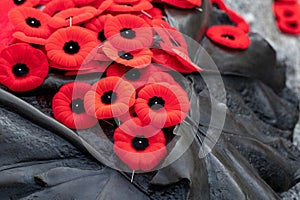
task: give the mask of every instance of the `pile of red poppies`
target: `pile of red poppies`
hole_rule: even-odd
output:
[[[239,49],[243,50],[248,48],[250,44],[250,40],[247,34],[250,30],[250,26],[249,25],[242,17],[232,10],[227,7],[223,0],[211,0],[212,5],[216,8],[225,12],[233,23],[235,25],[214,25],[208,28],[206,34],[207,37],[214,42],[223,46],[228,47],[234,49]]]
[[[181,33],[164,21],[161,10],[153,5],[166,3],[182,8],[192,8],[201,5],[201,0],[165,0],[152,2],[147,0],[79,0],[66,1],[56,0],[5,0],[0,2],[0,7],[5,8],[1,25],[5,31],[0,37],[0,83],[13,92],[27,92],[39,88],[47,77],[50,70],[68,76],[74,76],[95,73],[99,73],[99,80],[92,85],[87,82],[75,81],[63,85],[54,96],[52,102],[53,116],[60,122],[70,128],[75,130],[92,128],[101,120],[113,118],[121,122],[114,135],[114,151],[131,169],[148,171],[156,167],[167,152],[164,128],[176,126],[184,120],[189,110],[189,100],[187,94],[168,72],[173,71],[182,73],[201,72],[200,68],[193,63],[188,56],[187,44]]]
[[[275,1],[273,5],[273,11],[276,18],[277,25],[280,30],[284,33],[293,34],[300,34],[300,4],[298,0],[275,0]]]

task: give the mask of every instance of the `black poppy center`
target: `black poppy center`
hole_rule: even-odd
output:
[[[141,75],[140,71],[137,69],[132,69],[128,71],[127,71],[124,76],[125,76],[126,79],[129,80],[135,81],[139,79]]]
[[[79,98],[74,100],[73,100],[70,106],[71,106],[72,112],[77,113],[75,114],[80,114],[85,112],[83,100]]]
[[[115,102],[117,98],[117,94],[115,92],[111,91],[108,91],[104,93],[101,97],[101,99],[102,103],[107,104],[111,104]]]
[[[148,106],[153,110],[158,110],[164,107],[165,103],[165,101],[160,97],[155,96],[151,98],[150,98],[148,102]]]
[[[120,31],[121,36],[128,39],[132,39],[135,38],[136,34],[135,31],[131,30],[133,29],[128,28],[124,28],[121,30]]]
[[[17,5],[21,5],[27,1],[25,0],[14,0],[14,3]]]
[[[298,23],[296,22],[292,22],[288,23],[289,26],[293,28],[297,28],[298,27]]]
[[[27,25],[34,28],[39,28],[41,25],[40,21],[35,18],[30,17],[29,16],[26,20]]]
[[[232,35],[227,34],[223,34],[222,37],[227,38],[225,39],[235,40],[235,37]]]
[[[103,42],[107,39],[106,38],[104,34],[104,30],[103,30],[99,32],[98,33],[98,40],[102,42]]]
[[[142,136],[138,136],[132,139],[132,147],[138,151],[140,151],[144,150],[149,146],[149,142],[147,138],[145,138]]]
[[[125,51],[122,51],[118,52],[119,57],[123,59],[129,60],[133,59],[133,55],[129,53],[123,52]]]
[[[72,54],[70,55],[78,53],[80,49],[80,47],[78,43],[78,42],[72,40],[70,41],[65,43],[63,47],[64,52],[68,54]]]
[[[27,75],[29,72],[29,67],[28,69],[27,65],[20,63],[18,63],[14,65],[12,69],[13,74],[18,77],[22,77]]]
[[[286,17],[290,17],[293,16],[293,12],[291,11],[285,11],[284,14]]]

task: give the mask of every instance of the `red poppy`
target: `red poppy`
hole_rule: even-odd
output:
[[[223,0],[210,0],[211,4],[215,7],[226,12],[227,11],[227,7]]]
[[[45,5],[51,2],[53,0],[39,0],[39,5]]]
[[[125,51],[131,51],[144,48],[149,48],[152,44],[153,38],[153,34],[152,30],[145,20],[137,16],[130,14],[121,14],[111,18],[110,20],[105,23],[104,28],[104,32],[105,36],[115,48],[121,49]]]
[[[193,8],[197,6],[198,6],[198,7],[202,5],[202,0],[188,0],[184,1],[180,0],[159,0],[162,2],[175,6],[181,8]]]
[[[72,129],[85,129],[93,127],[98,121],[97,119],[87,114],[86,114],[83,101],[84,96],[91,88],[91,84],[84,82],[71,82],[63,85],[53,98],[52,103],[52,108],[55,119]]]
[[[150,49],[143,49],[134,51],[126,52],[122,50],[119,50],[115,48],[108,42],[106,42],[103,47],[103,51],[107,57],[116,62],[123,65],[132,67],[137,68],[142,68],[147,66],[151,63],[152,55],[153,55]]]
[[[73,1],[66,1],[56,0],[52,0],[52,1],[48,3],[42,11],[47,14],[51,16],[52,16],[66,9],[73,8],[75,7],[75,5]]]
[[[30,44],[45,45],[46,43],[46,39],[42,38],[34,37],[27,36],[22,32],[16,31],[18,32],[14,32],[13,35],[13,37],[23,42],[30,43]]]
[[[4,44],[0,43],[0,53],[6,46]]]
[[[85,27],[90,30],[96,32],[98,36],[98,39],[100,42],[104,42],[106,39],[104,32],[104,25],[106,21],[112,17],[109,13],[108,15],[102,15],[98,17],[93,19],[89,22],[85,24]]]
[[[23,32],[26,36],[43,38],[46,39],[49,37],[52,32],[48,26],[48,24],[51,19],[51,17],[45,13],[37,9],[28,7],[25,7],[21,6],[23,7],[19,7],[12,9],[9,13],[9,18],[11,22],[15,27],[16,31],[18,31]]]
[[[156,167],[165,156],[167,153],[166,144],[166,140],[163,132],[159,131],[157,134],[157,129],[153,129],[155,135],[149,131],[144,131],[142,123],[139,119],[135,118],[124,123],[114,131],[114,150],[117,156],[127,165],[133,170],[139,170],[148,171]],[[133,134],[129,134],[123,130],[128,130]],[[154,136],[148,136],[149,133]]]
[[[300,18],[300,4],[294,4],[276,3],[276,1],[273,5],[273,10],[275,15],[278,20],[290,20],[294,19],[295,20]]]
[[[65,70],[76,70],[82,63],[89,54],[98,44],[97,40],[96,35],[87,29],[75,26],[71,26],[73,27],[63,28],[58,30],[51,35],[47,41],[45,48],[47,52],[48,58],[55,63],[64,67]]]
[[[151,77],[150,75],[147,81],[148,85],[150,83],[164,83],[172,85],[176,85],[180,86],[179,85],[170,74],[163,72],[158,72],[151,74]]]
[[[293,19],[289,20],[281,20],[277,21],[277,25],[280,30],[285,33],[292,34],[300,34],[300,21],[296,19]]]
[[[158,67],[151,65],[148,66],[144,68],[139,69],[135,68],[133,68],[118,64],[119,63],[113,63],[107,68],[106,75],[109,76],[116,76],[120,77],[125,80],[129,82],[137,89],[145,85],[148,81],[149,77],[158,72],[162,70]]]
[[[189,101],[186,93],[180,86],[161,83],[155,83],[147,85],[138,92],[138,97],[134,106],[136,113],[143,123],[152,125],[159,128],[173,126],[178,124],[185,119],[186,115],[189,110]]]
[[[5,9],[10,9],[2,6],[0,6],[0,14],[1,12],[0,19],[0,26],[1,30],[0,35],[0,43],[4,44],[5,45],[9,45],[13,43],[14,43],[15,38],[11,35],[15,32],[14,27],[11,23],[8,17],[7,12],[9,12]]]
[[[87,93],[84,98],[84,105],[87,113],[92,116],[96,116],[99,119],[104,119],[116,117],[120,116],[126,113],[129,109],[135,102],[135,88],[129,83],[118,77],[107,77],[100,80],[93,85],[92,90]]]
[[[54,28],[58,28],[81,24],[91,19],[96,15],[98,11],[94,7],[88,6],[84,7],[78,8],[70,8],[62,11],[58,13],[53,16],[48,25]]]
[[[34,48],[27,44],[22,43],[18,43],[7,47],[1,51],[0,56],[0,82],[11,90],[18,92],[23,92],[28,91],[34,89],[38,87],[42,84],[48,73],[48,63],[47,58],[44,53],[40,50]]]
[[[37,6],[40,2],[40,0],[1,0],[1,8],[2,6],[8,10],[11,10],[8,8],[20,7],[18,6],[32,7]],[[1,14],[3,14],[2,12]]]
[[[166,21],[157,19],[152,21],[152,24],[155,31],[158,34],[160,38],[160,47],[164,50],[169,51],[174,48],[178,48],[181,50],[183,50],[187,55],[187,47],[186,42],[183,36],[178,30],[173,27],[171,27]]]
[[[159,49],[152,49],[153,55],[153,61],[170,69],[182,73],[186,73],[199,72],[203,71],[202,69],[193,63],[185,52],[185,49],[181,50],[179,48],[175,49],[170,50],[172,51],[167,51]]]
[[[250,27],[248,23],[239,15],[237,13],[230,9],[229,8],[226,12],[230,18],[231,20],[235,25],[237,27],[244,31],[246,33],[248,33],[250,31]]]
[[[123,1],[113,0],[112,4],[107,8],[107,10],[117,12],[134,12],[144,10],[148,10],[152,8],[153,7],[149,0],[136,0],[132,1],[128,0]]]
[[[246,49],[249,47],[250,43],[250,39],[246,34],[244,31],[239,28],[233,26],[225,25],[222,25],[218,26],[212,26],[207,29],[206,34],[207,37],[214,42],[233,49]]]

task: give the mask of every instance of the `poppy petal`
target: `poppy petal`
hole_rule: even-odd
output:
[[[146,124],[150,124],[159,128],[173,126],[178,124],[185,119],[187,113],[189,109],[189,101],[186,92],[179,86],[161,83],[156,83],[147,85],[138,92],[138,97],[134,106],[136,112],[141,121]]]
[[[239,28],[232,26],[225,25],[222,25],[218,26],[212,26],[207,29],[206,34],[207,37],[214,42],[233,49],[246,49],[249,47],[250,43],[250,38],[246,35],[244,31]]]
[[[116,62],[123,65],[136,68],[142,68],[148,66],[151,62],[152,56],[153,54],[150,49],[143,49],[134,51],[126,52],[115,48],[108,42],[106,42],[103,47],[103,51],[107,57]]]
[[[134,12],[144,10],[148,10],[152,8],[153,8],[153,6],[149,1],[145,0],[141,0],[129,2],[123,1],[124,2],[116,1],[114,0],[111,5],[107,8],[107,10],[117,12]]]
[[[170,51],[166,51],[159,49],[152,49],[153,55],[153,61],[166,67],[177,72],[184,73],[200,72],[203,70],[202,69],[193,63],[188,56],[184,51],[184,50],[181,51],[177,49],[173,49]]]
[[[93,127],[98,121],[97,119],[89,115],[85,112],[83,101],[84,95],[91,89],[91,85],[89,83],[81,82],[71,82],[63,85],[53,98],[52,103],[52,108],[54,117],[59,121],[68,127],[72,129],[85,129]]]
[[[51,17],[45,13],[39,10],[33,8],[27,7],[18,7],[11,10],[8,15],[11,22],[14,26],[17,32],[18,31],[23,32],[25,35],[33,37],[38,37],[46,39],[49,37],[52,32],[48,26],[48,24],[51,19]]]
[[[50,16],[52,16],[56,14],[61,11],[66,10],[64,9],[74,8],[75,6],[74,2],[72,1],[65,1],[57,0],[53,0],[47,4],[43,10],[43,12],[49,15]]]
[[[13,37],[23,42],[26,42],[31,44],[44,45],[46,44],[46,39],[42,38],[34,37],[27,36],[22,32],[17,32],[19,31],[13,33]]]
[[[104,32],[104,25],[107,20],[112,17],[110,14],[106,14],[108,15],[102,15],[98,17],[93,19],[87,23],[85,25],[86,28],[97,33],[98,39],[101,43],[105,41],[106,39]]]
[[[121,49],[125,51],[131,51],[144,48],[149,48],[152,44],[153,38],[153,34],[152,30],[145,20],[140,17],[130,14],[121,14],[111,18],[105,23],[104,28],[104,32],[105,36],[115,48]]]
[[[126,113],[129,109],[135,102],[135,89],[129,82],[125,81],[118,77],[108,77],[100,80],[93,85],[92,90],[87,93],[84,98],[84,105],[86,110],[89,115],[97,117],[99,119],[104,119],[116,117],[120,116]]]
[[[93,18],[96,14],[98,12],[96,8],[89,6],[85,6],[87,7],[75,8],[70,8],[62,11],[58,13],[53,16],[49,23],[49,26],[56,28],[66,27],[72,25],[77,25],[85,22]]]
[[[1,51],[0,56],[0,82],[11,90],[17,92],[23,92],[27,91],[32,90],[38,87],[42,84],[48,73],[48,63],[47,58],[44,53],[40,50],[34,48],[27,44],[22,43],[18,43],[7,47]]]
[[[202,5],[202,0],[188,0],[184,1],[180,0],[159,0],[162,2],[175,6],[181,8],[193,8],[197,6],[198,6],[198,7]]]
[[[50,60],[59,65],[64,66],[64,70],[73,70],[78,68],[89,54],[98,44],[97,39],[95,34],[85,28],[73,26],[72,27],[64,28],[58,30],[51,35],[47,41],[46,46],[47,55]]]
[[[298,20],[290,19],[292,20],[281,20],[277,21],[277,25],[280,30],[285,33],[292,34],[296,34],[294,35],[300,34],[300,21]]]
[[[135,118],[124,123],[118,128],[115,130],[114,137],[114,150],[116,154],[121,160],[133,170],[139,170],[148,171],[156,167],[161,161],[167,153],[165,136],[161,130],[157,131],[154,127],[154,132],[158,132],[154,135],[150,137],[143,133],[152,131],[144,131],[142,122],[139,119]],[[132,129],[136,130],[137,128],[138,132],[132,133]],[[130,130],[129,134],[123,130]]]

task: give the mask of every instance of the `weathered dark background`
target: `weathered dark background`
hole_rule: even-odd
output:
[[[273,0],[254,1],[242,0],[225,0],[227,6],[238,12],[240,14],[250,23],[251,27],[251,32],[256,32],[261,34],[273,47],[277,53],[277,58],[285,63],[287,67],[287,78],[286,82],[287,86],[293,90],[297,93],[298,97],[300,97],[300,47],[299,49],[300,41],[300,36],[294,36],[283,34],[278,30],[276,26],[275,21],[273,14],[272,9]],[[300,199],[300,183],[288,192],[283,194],[284,199]],[[300,124],[299,122],[294,131],[294,142],[300,149]]]

